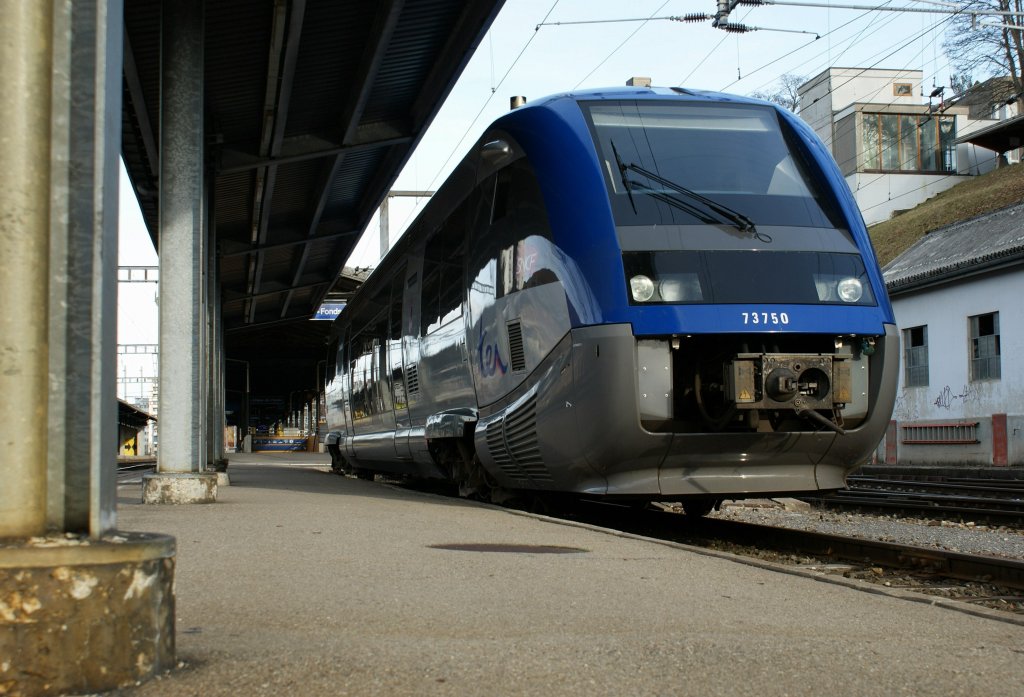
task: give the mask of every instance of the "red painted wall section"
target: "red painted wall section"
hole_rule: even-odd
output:
[[[897,465],[897,422],[894,420],[890,420],[885,437],[885,464],[890,465]],[[1004,434],[1005,432],[1005,421],[1004,423]]]
[[[992,438],[993,466],[1008,466],[1008,449],[1007,418],[1007,414],[992,414]]]

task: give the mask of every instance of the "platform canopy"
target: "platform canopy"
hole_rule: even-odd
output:
[[[352,281],[339,280],[343,264],[500,9],[504,0],[261,0],[207,0],[205,11],[205,82],[206,164],[210,179],[210,216],[221,283],[227,357],[258,364],[270,362],[279,379],[265,391],[298,389],[282,366],[302,364],[303,380],[313,386],[311,363],[324,358],[327,322],[309,321],[327,295],[353,290]],[[125,5],[123,128],[123,157],[150,235],[157,241],[158,205],[161,0],[129,0]]]

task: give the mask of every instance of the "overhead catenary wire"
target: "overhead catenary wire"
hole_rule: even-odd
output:
[[[830,89],[828,93],[832,93],[835,89],[839,89],[850,81],[858,77],[868,70],[872,69],[886,59],[904,49],[912,43],[918,40],[930,35],[940,27],[952,20],[954,16],[948,16],[943,19],[922,29],[916,36],[905,42],[895,44],[895,48],[874,62],[867,68],[861,69],[855,74],[850,76],[846,80]],[[954,177],[961,176],[956,172],[949,172],[943,176],[931,179],[923,184],[912,189],[899,193],[893,196],[891,190],[886,200],[862,209],[866,211],[887,205],[891,205],[891,202],[941,184],[942,182]],[[905,133],[901,131],[895,142],[889,143],[879,151],[879,158],[884,157],[885,153],[893,148],[900,149],[906,138],[912,137],[916,138],[916,133]],[[858,181],[857,185],[858,190],[865,189],[876,183],[884,177],[891,176],[892,172],[879,172],[875,177],[867,181]],[[798,48],[773,60],[748,74],[748,77],[756,72],[765,68],[769,65],[774,64],[783,59],[805,48],[806,45]],[[851,46],[864,34],[871,25],[862,29],[850,42]],[[998,156],[976,163],[978,166],[989,166]],[[875,33],[894,20],[888,20],[878,27],[871,33]],[[918,53],[918,57],[923,57],[926,52],[926,48],[923,44],[921,49]],[[937,75],[938,67],[933,58],[933,72]],[[845,27],[861,18],[861,16],[841,26]],[[722,89],[727,89],[741,80],[737,80]],[[831,46],[829,52],[829,64],[833,63],[831,56]],[[849,160],[844,163],[840,163],[840,166],[847,165],[851,162]],[[845,50],[836,57],[837,60]],[[873,19],[872,24],[877,20]],[[949,67],[947,63],[944,67]],[[884,89],[883,86],[878,89]],[[703,59],[706,60],[707,56]]]
[[[659,12],[668,4],[668,0],[662,4],[649,17],[632,17],[620,19],[597,19],[591,20],[548,22],[549,18],[560,2],[556,0],[541,21],[535,25],[533,32],[500,80],[495,84],[493,60],[491,68],[491,92],[471,122],[433,178],[428,188],[432,188],[434,184],[443,173],[464,142],[469,133],[479,120],[489,104],[491,97],[507,79],[535,39],[541,26],[559,26],[575,24],[608,24],[617,22],[640,23],[639,27],[630,32],[622,42],[590,70],[572,89],[577,88],[585,82],[636,35],[649,21],[656,20],[697,22],[706,21],[708,17],[695,12],[688,15],[660,15]],[[872,27],[879,20],[876,15],[868,26],[861,28],[855,37],[845,40],[840,44],[848,42],[846,48],[833,58],[833,47],[831,43],[827,52],[832,62],[842,56],[861,39],[879,32],[888,22]],[[906,8],[890,7],[892,0],[881,5],[859,6],[852,7],[864,10],[864,14],[824,33],[831,38],[837,36],[847,27],[881,7],[891,12],[895,19],[899,11]],[[774,4],[818,6],[831,10],[845,7],[844,5],[785,2],[733,2],[730,11],[739,8],[748,10],[741,21],[746,19],[756,6]],[[746,79],[801,52],[814,42],[810,41],[762,65],[746,72]],[[680,82],[680,86],[709,59],[725,40],[724,35],[721,41],[704,57],[684,80]],[[878,63],[906,48],[906,43],[896,44],[897,48],[889,52],[881,59],[872,63],[870,69],[878,65]],[[940,9],[930,14],[946,14],[951,18],[955,11]],[[734,80],[723,89],[734,87],[741,80]],[[817,36],[815,32],[805,32]],[[914,40],[921,39],[920,34]],[[935,2],[931,4],[942,4]]]
[[[537,36],[536,28],[530,36],[497,84],[492,83],[491,89],[489,94],[471,121],[431,180],[426,189],[433,190],[438,179],[445,170],[448,164],[460,149],[462,144],[481,116],[500,87],[504,82]],[[405,217],[399,229],[404,230],[407,224],[420,205],[421,200],[417,199],[413,209]],[[555,0],[540,23],[544,23],[558,5],[561,0]]]
[[[799,52],[814,43],[815,39],[799,46],[792,50],[747,73],[747,78]],[[676,84],[680,87],[717,51],[725,40],[724,36],[701,60],[686,77]],[[840,33],[845,28],[871,14],[870,12],[864,12],[859,15],[822,35],[831,39],[832,35]],[[847,51],[853,45],[862,38],[867,30],[879,17],[875,16],[868,25],[860,30],[856,37],[849,39],[849,46],[835,58],[837,59]],[[826,50],[819,53],[816,57],[827,54],[831,57],[831,44]],[[894,16],[882,23],[883,27],[898,18]],[[749,8],[741,21],[745,21],[754,8]],[[742,80],[735,80],[722,89],[728,89]],[[880,27],[870,34],[876,33]],[[831,60],[825,64],[831,65]],[[763,87],[771,83],[765,83]]]
[[[720,29],[728,33],[745,33],[757,31],[766,31],[790,33],[813,34],[817,36],[817,32],[796,29],[750,26],[740,23],[718,21],[715,16],[705,13],[692,13],[685,15],[677,15],[642,18],[625,18],[594,20],[583,20],[552,22],[543,22],[537,25],[537,29],[543,26],[564,26],[594,24],[621,23],[660,21],[672,21],[684,23],[693,23],[711,21],[713,27]]]
[[[577,89],[580,85],[588,79],[603,65],[613,56],[641,30],[646,25],[648,20],[639,20],[644,22],[632,32],[588,73],[578,82],[574,85],[573,89]],[[657,14],[667,5],[670,0],[667,0],[651,14]]]
[[[848,50],[862,39],[865,33],[881,16],[876,16],[854,36],[842,42],[848,45],[833,59],[831,55],[832,46],[812,57],[812,60],[827,55],[825,67],[832,67]],[[776,58],[748,73],[747,78],[804,49],[814,42],[808,42],[785,54]],[[827,33],[822,37],[829,37],[850,25],[864,18],[868,13],[863,13]],[[876,33],[898,18],[892,15],[870,34]],[[763,84],[755,89],[761,89],[771,84],[774,80]],[[727,89],[738,82],[735,81],[721,89]],[[810,70],[811,74],[816,74],[820,69]]]

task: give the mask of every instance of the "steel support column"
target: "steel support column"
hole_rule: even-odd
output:
[[[0,211],[0,242],[7,256],[0,268],[0,295],[6,303],[0,318],[0,438],[5,459],[0,508],[0,657],[0,692],[25,695],[99,692],[134,683],[174,665],[173,569],[174,540],[166,536],[115,532],[117,427],[116,414],[116,280],[123,9],[121,0],[7,3],[0,33]],[[131,645],[132,651],[112,652],[110,646]]]
[[[204,47],[204,8],[201,0],[164,0],[162,7],[161,60],[159,271],[160,294],[159,435],[157,473],[144,478],[144,502],[212,502],[216,495],[216,476],[205,474],[206,456],[204,409],[205,310],[203,304],[205,212],[203,75]]]
[[[7,256],[0,266],[0,297],[5,298],[0,320],[0,440],[4,453],[4,494],[0,499],[0,537],[26,537],[43,533],[46,528],[46,457],[39,447],[47,442],[47,376],[48,372],[47,327],[49,260],[50,132],[51,97],[52,9],[45,3],[15,3],[0,26],[0,63],[5,67],[0,87],[0,193],[0,242]]]
[[[227,462],[224,449],[225,413],[225,392],[224,355],[221,288],[212,221],[208,226],[210,233],[207,239],[207,296],[208,300],[207,353],[207,362],[209,379],[207,398],[207,421],[208,425],[207,452],[208,467],[218,473],[218,487],[230,484],[226,471]],[[215,206],[211,205],[208,210],[215,211]]]

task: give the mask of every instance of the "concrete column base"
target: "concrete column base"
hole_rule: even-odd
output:
[[[216,473],[199,472],[181,473],[157,473],[143,475],[143,483],[142,502],[152,504],[175,504],[212,503],[216,501],[218,479]]]
[[[173,580],[175,563],[175,541],[171,536],[141,533],[115,533],[100,540],[61,535],[0,542],[0,693],[30,696],[101,692],[131,685],[174,667],[175,653]]]
[[[228,473],[223,471],[218,471],[214,474],[216,474],[217,480],[217,484],[218,488],[224,486],[230,486],[230,481]]]

